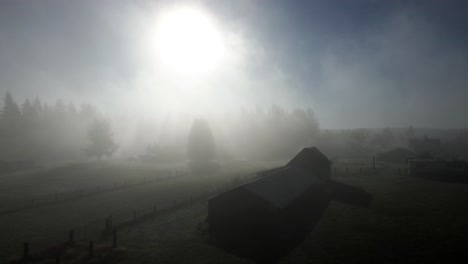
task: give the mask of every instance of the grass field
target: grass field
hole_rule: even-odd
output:
[[[338,176],[333,176],[336,180],[365,188],[375,197],[370,208],[362,208],[332,202],[319,223],[305,241],[288,256],[280,263],[459,263],[468,260],[466,251],[468,228],[468,184],[447,183],[399,175],[397,167],[385,167],[375,175],[369,175],[366,169],[352,168],[347,175],[344,166],[338,168]],[[131,218],[134,209],[138,214],[156,205],[163,207],[225,184],[234,179],[237,173],[244,175],[249,172],[277,166],[282,163],[240,163],[224,164],[222,170],[211,176],[194,176],[168,177],[168,170],[172,171],[186,169],[182,164],[154,164],[115,162],[71,164],[0,176],[2,182],[2,205],[14,206],[22,204],[24,199],[32,199],[58,190],[71,191],[78,189],[95,189],[96,184],[103,187],[120,182],[144,180],[162,174],[162,179],[147,183],[61,202],[52,203],[0,216],[0,262],[21,255],[22,242],[29,241],[33,250],[66,240],[68,229],[83,225],[90,229],[103,230],[104,218],[112,214],[115,220]],[[124,248],[126,253],[121,263],[250,263],[249,261],[226,253],[205,241],[205,236],[196,228],[207,216],[206,204],[199,204],[169,213],[119,231],[119,245]]]
[[[39,250],[67,239],[68,230],[75,228],[79,231],[78,238],[87,238],[92,237],[90,233],[104,230],[105,218],[112,214],[114,223],[124,220],[131,219],[134,211],[138,214],[151,210],[156,206],[160,208],[166,207],[178,202],[197,197],[202,193],[224,185],[230,181],[239,173],[240,175],[274,165],[249,163],[237,164],[224,164],[224,169],[210,176],[202,176],[190,175],[175,177],[177,170],[179,176],[186,169],[185,164],[155,164],[119,162],[106,162],[102,163],[88,163],[70,164],[21,172],[0,175],[2,181],[1,190],[0,209],[11,208],[22,208],[30,201],[35,200],[38,206],[0,215],[0,262],[21,255],[22,246],[24,242],[30,242],[31,251]],[[75,199],[60,200],[63,193],[71,193],[84,189],[84,196]],[[97,185],[102,190],[108,187],[129,183],[142,183],[123,188],[105,192],[99,192]],[[44,199],[53,202],[41,204],[36,200]],[[54,202],[55,193],[58,193],[58,201]]]
[[[370,208],[361,208],[332,202],[319,223],[305,241],[280,263],[464,263],[468,258],[466,248],[468,241],[468,184],[446,183],[397,175],[394,169],[384,169],[376,175],[335,177],[336,180],[363,187],[375,197]],[[251,263],[248,261],[226,253],[205,242],[205,238],[197,229],[197,225],[205,219],[207,211],[205,203],[195,206],[134,227],[119,235],[121,244],[128,249],[128,255],[122,263]]]

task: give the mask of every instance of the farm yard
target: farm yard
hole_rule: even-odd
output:
[[[305,241],[280,263],[460,263],[460,259],[468,259],[468,253],[464,248],[467,242],[468,222],[468,185],[433,181],[396,174],[394,169],[383,169],[375,175],[341,175],[333,178],[339,181],[362,187],[375,196],[371,208],[361,208],[332,202],[319,223]],[[128,257],[121,263],[219,263],[220,258],[225,263],[252,263],[236,256],[227,254],[206,242],[206,238],[202,231],[196,229],[205,218],[207,211],[206,204],[200,204],[140,225],[123,232],[120,236],[128,251]]]
[[[0,264],[50,264],[293,263],[337,264],[342,263],[468,263],[468,71],[468,16],[468,1],[356,1],[192,1],[138,0],[109,4],[105,1],[26,1],[0,0],[0,238]]]
[[[232,170],[232,165],[226,165],[226,170],[219,171],[216,175],[208,176],[188,175],[184,164],[153,164],[126,162],[104,162],[102,163],[87,163],[71,164],[1,175],[2,183],[0,223],[0,260],[2,261],[21,256],[23,243],[28,242],[32,253],[44,249],[67,239],[69,230],[74,229],[76,239],[95,239],[104,230],[106,217],[112,216],[114,224],[126,221],[152,210],[161,210],[193,199],[197,199],[202,195],[228,184],[239,175],[261,170],[260,164],[236,164],[237,171]]]
[[[10,210],[39,206],[43,204],[66,200],[80,197],[119,187],[127,186],[133,184],[137,184],[143,181],[147,181],[156,180],[161,178],[174,176],[175,171],[174,167],[166,170],[158,169],[148,166],[135,166],[131,164],[127,164],[115,163],[111,164],[87,163],[77,163],[75,164],[61,165],[50,167],[44,167],[33,170],[6,174],[1,176],[3,181],[1,189],[2,190],[1,213],[6,213]]]
[[[32,253],[66,240],[69,229],[76,228],[76,239],[85,242],[96,239],[103,230],[106,217],[112,215],[115,224],[152,210],[156,206],[162,209],[193,198],[194,203],[119,229],[117,246],[125,252],[119,263],[218,263],[222,257],[224,263],[249,263],[247,260],[228,254],[209,243],[201,225],[207,215],[207,206],[198,199],[201,194],[237,183],[238,175],[246,181],[254,177],[249,173],[278,166],[282,163],[260,164],[248,163],[224,165],[225,169],[214,175],[187,175],[181,163],[165,167],[140,163],[109,162],[105,163],[74,164],[20,173],[17,177],[2,175],[3,181],[11,185],[2,193],[3,199],[9,199],[9,204],[23,205],[25,199],[47,195],[56,191],[92,190],[96,193],[69,200],[52,202],[0,216],[2,261],[20,257],[23,243],[28,242]],[[466,242],[468,214],[468,185],[442,182],[406,176],[398,166],[379,165],[376,173],[372,174],[368,163],[340,162],[333,167],[332,178],[338,181],[361,187],[371,193],[374,198],[370,208],[363,208],[332,202],[319,223],[303,243],[280,263],[301,263],[312,261],[319,263],[372,263],[416,262],[439,263],[467,257],[461,248]],[[97,184],[104,190],[106,186],[114,186],[116,181],[131,182],[127,187],[99,193],[95,189]],[[35,184],[35,177],[41,177],[41,184]],[[60,182],[65,175],[71,179]],[[111,243],[108,238],[100,243]],[[69,168],[73,168],[71,174],[66,174]]]

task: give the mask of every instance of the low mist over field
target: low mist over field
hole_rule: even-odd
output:
[[[426,262],[445,263],[443,256],[463,257],[462,242],[455,244],[467,230],[464,198],[468,176],[468,21],[468,1],[350,0],[346,1],[179,0],[26,1],[2,0],[0,4],[0,211],[0,263],[180,263],[247,263],[280,263],[329,262],[339,263]],[[355,248],[369,249],[365,254]],[[410,242],[422,246],[413,249]],[[447,219],[450,214],[460,220]]]

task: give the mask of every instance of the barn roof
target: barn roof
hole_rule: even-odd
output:
[[[291,202],[302,194],[312,185],[321,182],[320,178],[309,174],[297,167],[293,166],[289,166],[273,173],[269,176],[244,185],[242,187],[269,202],[273,205],[282,208],[286,206]]]
[[[275,206],[282,208],[286,206],[301,195],[314,184],[322,183],[322,180],[314,169],[315,167],[330,166],[331,161],[315,147],[303,148],[288,164],[283,167],[273,169],[264,172],[267,176],[234,188],[218,195],[210,199],[214,199],[217,197],[222,196],[226,193],[235,192],[240,189],[246,190],[252,193]]]
[[[302,168],[306,168],[310,165],[311,161],[312,163],[322,165],[320,164],[326,165],[330,165],[332,162],[321,152],[315,147],[311,147],[307,148],[303,148],[292,160],[288,162],[287,166],[294,166]]]

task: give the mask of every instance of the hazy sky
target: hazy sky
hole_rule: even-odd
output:
[[[212,16],[225,39],[229,57],[226,63],[220,64],[210,78],[193,80],[165,74],[155,65],[151,41],[159,12],[176,1],[13,1],[1,0],[0,7],[0,92],[10,91],[19,99],[38,96],[51,102],[60,97],[66,100],[95,103],[109,113],[144,115],[176,110],[201,113],[216,111],[229,111],[276,103],[285,107],[310,106],[316,113],[323,128],[340,128],[402,126],[433,127],[468,127],[468,26],[468,1],[398,1],[394,0],[304,1],[198,1],[190,3],[200,7]]]

